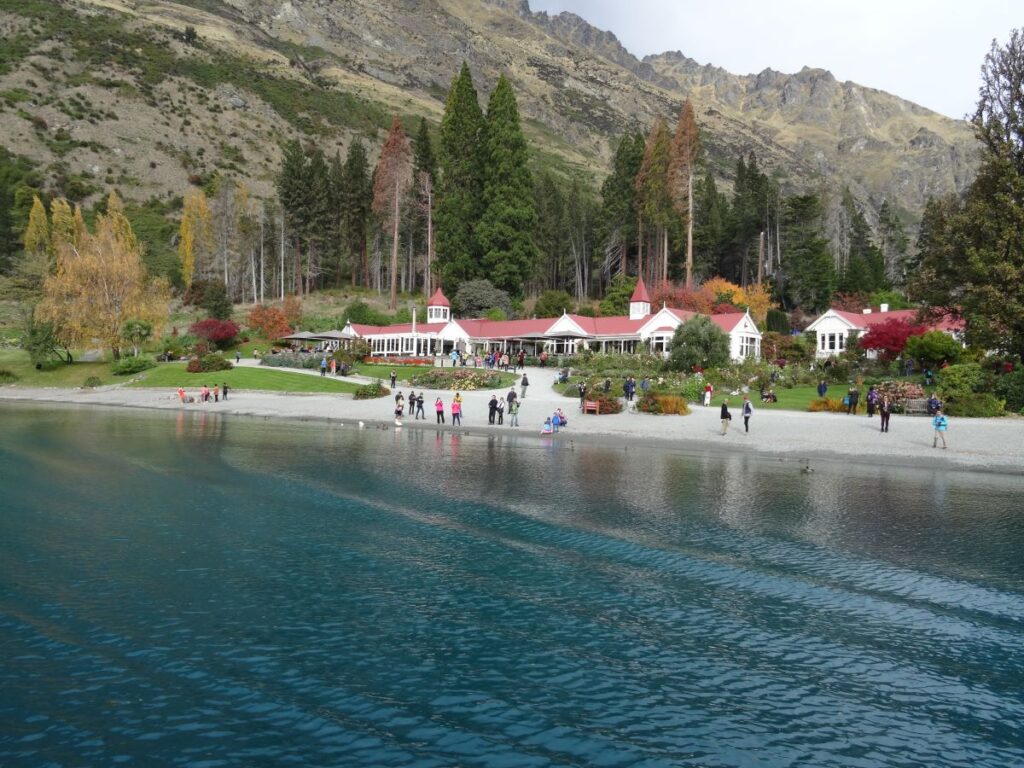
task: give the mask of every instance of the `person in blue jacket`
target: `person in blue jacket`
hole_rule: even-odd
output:
[[[948,426],[948,419],[939,408],[933,418],[932,423],[934,429],[933,444],[933,448],[937,447],[937,443],[941,440],[943,449],[947,449],[947,444],[945,436]]]

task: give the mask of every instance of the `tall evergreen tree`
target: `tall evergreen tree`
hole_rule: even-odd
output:
[[[425,257],[423,290],[425,295],[430,296],[432,281],[434,238],[434,213],[437,176],[438,172],[437,163],[426,119],[421,117],[416,137],[413,142],[413,154],[414,174],[412,192],[412,214],[409,218],[412,229],[410,245],[415,253],[422,253]]]
[[[784,257],[776,290],[781,304],[788,309],[799,307],[810,313],[816,313],[828,308],[837,284],[837,278],[833,259],[828,247],[828,242],[823,235],[823,208],[819,198],[813,194],[786,198],[783,208],[782,237]]]
[[[397,115],[393,120],[388,136],[382,149],[380,159],[374,173],[374,185],[373,210],[390,233],[391,249],[389,308],[393,311],[397,308],[398,253],[400,236],[401,209],[412,183],[412,157],[410,145]]]
[[[325,254],[328,258],[325,268],[325,280],[336,287],[340,287],[346,260],[346,250],[344,246],[344,212],[345,184],[344,166],[339,150],[330,160],[328,177],[329,195],[330,202],[329,207],[330,235]]]
[[[504,290],[514,297],[522,297],[526,283],[533,278],[537,264],[537,250],[532,238],[537,218],[532,177],[528,167],[528,153],[526,141],[522,132],[515,96],[508,80],[501,76],[489,100],[486,121],[486,169],[484,193],[485,208],[476,231],[482,254],[482,261],[486,276],[498,288]]]
[[[277,190],[284,216],[286,233],[293,246],[294,261],[292,289],[301,292],[301,255],[305,244],[306,226],[309,216],[311,201],[307,156],[301,144],[297,139],[293,139],[283,146],[281,167],[277,179]]]
[[[604,181],[601,188],[601,219],[599,235],[606,250],[606,278],[610,280],[612,273],[625,275],[628,271],[629,252],[636,250],[638,231],[639,206],[635,181],[642,163],[645,140],[641,133],[624,134],[617,144],[612,163],[611,173]]]
[[[349,146],[345,161],[343,172],[342,203],[342,238],[344,253],[351,266],[351,281],[354,286],[357,281],[357,274],[361,273],[363,286],[369,286],[369,267],[367,247],[367,230],[372,198],[372,186],[369,173],[369,166],[365,148],[360,140],[354,140]]]
[[[668,277],[669,233],[676,217],[672,201],[669,180],[669,168],[671,157],[671,136],[664,118],[658,117],[647,137],[643,159],[636,180],[636,185],[643,221],[652,235],[653,250],[649,255],[642,271],[651,283]]]
[[[868,293],[887,289],[889,284],[886,278],[884,258],[881,250],[874,242],[869,224],[849,191],[845,191],[843,203],[849,222],[847,239],[848,247],[843,270],[840,277],[839,288],[843,293]]]
[[[882,252],[887,282],[893,285],[902,285],[905,279],[906,261],[909,243],[909,238],[893,207],[888,200],[884,200],[879,211],[879,229],[880,247]]]
[[[687,235],[686,240],[685,284],[688,289],[693,287],[694,258],[693,254],[694,208],[694,186],[699,147],[699,137],[695,113],[691,102],[688,98],[681,109],[675,134],[672,141],[669,174],[670,189],[675,207],[680,216],[686,224]]]
[[[713,174],[709,170],[696,185],[694,207],[694,271],[697,277],[703,279],[719,273],[720,265],[728,252],[732,240],[731,225],[731,217],[728,198],[718,190]]]
[[[483,161],[484,121],[468,65],[464,62],[449,91],[440,128],[438,200],[435,215],[437,256],[446,290],[454,294],[460,282],[483,276],[474,229],[483,212],[484,165]]]

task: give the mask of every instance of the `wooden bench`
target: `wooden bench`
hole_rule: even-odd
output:
[[[584,401],[582,410],[584,414],[591,413],[595,414],[599,414],[599,403],[596,401],[588,400]]]
[[[928,400],[924,398],[913,398],[906,401],[903,410],[905,415],[928,415]]]

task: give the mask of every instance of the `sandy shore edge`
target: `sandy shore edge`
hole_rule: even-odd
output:
[[[876,421],[863,416],[756,410],[749,435],[744,433],[737,402],[733,404],[733,422],[725,438],[720,433],[719,409],[696,406],[691,416],[681,417],[626,413],[600,417],[579,415],[575,402],[537,385],[523,404],[520,429],[488,425],[486,415],[490,391],[465,393],[466,424],[461,427],[435,424],[432,402],[438,393],[448,401],[451,393],[426,392],[427,420],[403,419],[403,429],[457,430],[462,435],[559,441],[569,447],[591,445],[651,448],[689,455],[729,455],[738,453],[794,463],[849,463],[990,473],[1024,476],[1024,419],[957,419],[950,425],[950,450],[932,449],[932,430],[927,419],[916,417],[894,417],[889,434],[879,434]],[[0,387],[0,402],[68,406],[209,412],[241,417],[281,419],[299,423],[364,424],[367,428],[394,429],[391,399],[363,401],[332,395],[245,391],[233,392],[229,402],[181,405],[173,390],[117,387],[97,390]],[[558,435],[543,439],[538,432],[541,420],[559,406],[570,416],[570,427]]]

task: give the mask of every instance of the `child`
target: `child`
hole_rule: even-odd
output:
[[[542,427],[541,434],[544,435],[551,435],[553,430],[552,418],[548,417],[545,421]]]
[[[937,442],[941,440],[943,449],[947,449],[947,445],[945,437],[945,433],[948,428],[948,421],[940,407],[936,412],[932,422],[934,430],[933,443],[933,448],[937,447]]]
[[[561,424],[561,420],[560,417],[556,411],[550,419],[548,420],[551,424],[555,433],[557,433]]]

